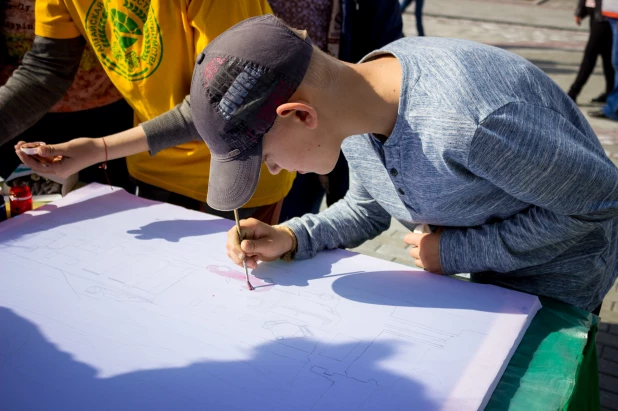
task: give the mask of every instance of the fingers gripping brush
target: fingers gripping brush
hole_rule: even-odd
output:
[[[245,253],[243,260],[243,265],[245,270],[247,286],[248,286],[249,290],[254,290],[254,288],[250,282],[249,278],[248,269],[246,263],[246,255]],[[236,226],[240,243],[243,240],[240,228],[238,213],[238,209],[234,209],[234,213],[236,224]]]

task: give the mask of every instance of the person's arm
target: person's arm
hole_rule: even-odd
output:
[[[468,169],[476,175],[485,179],[520,201],[530,204],[528,208],[502,221],[469,228],[446,228],[440,238],[440,261],[443,273],[450,274],[462,272],[507,272],[546,263],[558,256],[595,230],[604,231],[608,222],[618,216],[618,169],[607,157],[589,125],[579,116],[573,115],[577,128],[561,114],[545,107],[514,103],[503,107],[490,115],[479,126],[470,147]]]
[[[146,151],[148,150],[147,138],[142,127],[138,126],[131,129],[112,135],[100,138],[77,138],[64,143],[39,146],[37,154],[43,161],[38,161],[32,156],[23,153],[20,149],[25,142],[21,141],[15,147],[16,154],[24,164],[36,172],[40,173],[56,175],[63,178],[67,177],[89,166],[109,160],[120,158]]]
[[[4,86],[0,87],[0,145],[3,145],[33,125],[45,115],[64,95],[71,85],[76,72],[78,68],[85,45],[85,41],[81,36],[68,39],[54,39],[35,36],[32,50],[25,55],[21,65],[12,75]]]
[[[200,139],[192,120],[189,99],[188,95],[184,101],[173,109],[151,120],[131,129],[112,135],[100,138],[79,138],[71,140],[65,143],[41,146],[38,155],[49,161],[45,163],[41,163],[20,151],[20,146],[26,142],[19,142],[16,146],[16,153],[25,165],[38,172],[66,177],[92,165],[105,161],[105,151],[107,147],[107,160],[125,157],[147,151],[153,156],[164,149],[188,142]]]
[[[173,109],[151,120],[131,129],[112,135],[100,138],[76,138],[65,143],[41,146],[38,150],[38,155],[47,161],[42,163],[21,152],[20,147],[26,142],[20,142],[15,146],[17,154],[23,163],[36,172],[57,175],[61,177],[66,177],[92,165],[105,161],[107,148],[107,160],[125,157],[147,151],[153,156],[164,149],[188,142],[200,139],[192,120],[189,99],[188,95],[184,101]]]
[[[297,240],[296,259],[305,259],[313,257],[317,252],[327,249],[334,249],[342,246],[348,248],[358,246],[367,240],[375,237],[390,227],[391,217],[365,189],[351,170],[350,175],[350,188],[344,198],[323,212],[315,215],[308,214],[300,218],[295,218],[282,224],[292,230]]]
[[[235,227],[228,231],[228,240],[226,246],[228,256],[237,266],[243,267],[243,258],[246,257],[247,267],[255,269],[260,261],[271,261],[278,258],[291,259],[305,259],[313,257],[318,252],[325,249],[333,249],[341,246],[354,247],[386,230],[390,226],[391,216],[369,195],[351,170],[350,177],[350,189],[344,198],[323,212],[316,215],[308,214],[300,218],[295,218],[278,226],[270,226],[255,219],[241,220],[240,225],[244,239],[241,244]]]

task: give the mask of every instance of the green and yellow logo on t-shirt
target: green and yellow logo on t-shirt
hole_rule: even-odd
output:
[[[100,55],[102,64],[108,69],[130,81],[136,81],[144,79],[153,74],[159,66],[163,55],[163,43],[160,29],[149,0],[127,0],[121,1],[101,0],[95,0],[90,7],[86,16],[85,28],[96,53]]]

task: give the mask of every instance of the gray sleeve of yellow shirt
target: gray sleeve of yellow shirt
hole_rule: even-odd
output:
[[[190,103],[190,97],[187,95],[181,104],[179,104],[169,111],[141,124],[147,137],[150,155],[154,155],[164,149],[192,141],[202,141],[195,127],[192,119]]]
[[[37,36],[34,40],[32,50],[25,55],[20,66],[12,75],[4,86],[0,87],[0,145],[3,145],[33,125],[45,115],[64,95],[71,85],[79,65],[86,41],[81,37],[69,39],[53,39]]]

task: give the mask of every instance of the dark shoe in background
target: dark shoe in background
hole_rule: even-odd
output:
[[[594,98],[590,101],[591,103],[604,104],[606,103],[607,95],[607,93],[604,93],[598,96],[599,97]]]

